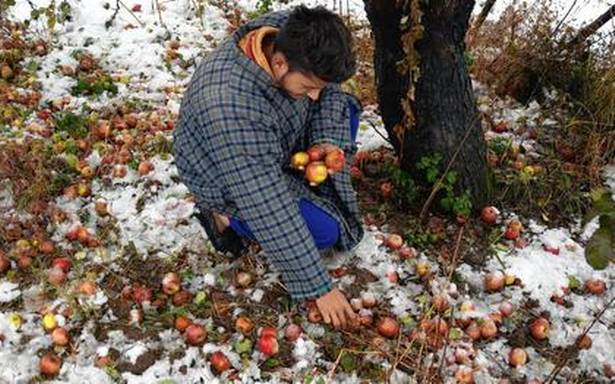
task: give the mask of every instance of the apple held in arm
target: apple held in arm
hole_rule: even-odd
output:
[[[290,163],[291,167],[305,173],[305,177],[309,184],[314,187],[322,183],[331,175],[342,170],[346,163],[345,154],[343,150],[332,144],[314,144],[305,151],[296,152],[291,158]]]

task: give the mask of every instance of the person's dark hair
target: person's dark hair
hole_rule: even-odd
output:
[[[324,81],[340,83],[348,79],[356,72],[356,59],[353,50],[352,35],[339,16],[323,7],[308,8],[302,5],[295,8],[290,14],[288,19],[277,35],[274,42],[274,50],[284,54],[289,64],[290,70],[313,74]]]

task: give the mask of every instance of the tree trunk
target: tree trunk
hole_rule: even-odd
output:
[[[402,12],[397,6],[395,0],[365,0],[365,9],[371,26],[375,44],[374,53],[374,69],[380,113],[387,131],[397,153],[400,148],[400,142],[392,132],[392,128],[403,121],[404,115],[401,105],[401,99],[408,91],[408,76],[401,73],[398,69],[397,64],[404,59],[405,55],[402,44],[400,27]]]
[[[413,173],[417,162],[424,156],[439,152],[444,156],[444,167],[459,149],[452,166],[459,174],[460,191],[469,191],[475,208],[482,206],[490,196],[487,179],[486,148],[470,79],[465,63],[465,48],[464,39],[474,2],[465,0],[432,0],[420,3],[424,36],[414,45],[420,58],[420,77],[415,85],[414,100],[410,102],[415,121],[414,127],[406,127],[402,147],[396,139],[395,126],[404,122],[404,112],[401,106],[402,98],[407,98],[408,74],[401,75],[396,65],[403,52],[399,27],[400,15],[394,21],[390,12],[397,0],[377,1],[366,1],[366,10],[375,36],[375,67],[380,108],[387,132],[394,141],[397,153],[403,150],[401,167]]]
[[[472,29],[476,32],[478,31],[486,19],[494,5],[496,1],[497,0],[486,0],[486,1],[482,8],[480,13],[477,17],[472,26]]]
[[[581,29],[576,36],[570,43],[571,47],[577,45],[583,42],[590,36],[594,33],[615,16],[615,5],[612,5],[609,9],[595,20]]]
[[[475,207],[482,205],[489,197],[487,177],[486,147],[470,78],[465,63],[465,46],[464,39],[474,2],[465,0],[430,0],[428,4],[422,3],[424,36],[414,45],[420,57],[420,77],[416,85],[416,100],[412,105],[416,120],[416,128],[406,133],[404,148],[403,166],[408,169],[423,156],[436,152],[443,153],[447,164],[456,151],[461,148],[452,166],[459,173],[462,190],[469,190]]]

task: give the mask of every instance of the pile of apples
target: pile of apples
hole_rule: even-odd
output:
[[[329,144],[316,144],[309,147],[304,153],[303,151],[295,153],[291,158],[291,167],[300,171],[304,172],[306,178],[310,186],[315,187],[322,183],[331,175],[342,170],[346,163],[344,151],[335,145]]]

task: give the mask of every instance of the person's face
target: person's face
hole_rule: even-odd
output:
[[[293,98],[298,99],[304,97],[309,97],[312,101],[317,101],[323,88],[327,85],[327,82],[313,75],[309,75],[298,71],[290,71],[287,60],[281,52],[273,53],[271,66],[274,78],[274,85],[279,88],[283,89],[287,94]]]

